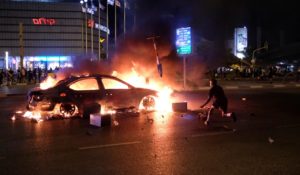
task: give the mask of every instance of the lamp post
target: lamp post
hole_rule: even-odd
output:
[[[98,33],[98,61],[102,60],[101,59],[101,47],[100,47],[101,45],[100,40],[101,36],[101,32],[100,28],[101,24],[101,5],[100,0],[98,0],[98,10],[99,8],[98,15],[98,26],[99,24]]]
[[[253,72],[252,76],[254,79],[254,68],[256,60],[255,58],[255,54],[256,52],[264,49],[268,50],[268,44],[269,43],[265,42],[264,46],[260,48],[255,49],[252,54],[252,58],[251,61]]]
[[[85,28],[85,52],[87,55],[87,1],[89,0],[81,0],[80,2],[82,6],[85,4],[85,13],[84,11],[85,15],[85,22],[84,20]]]

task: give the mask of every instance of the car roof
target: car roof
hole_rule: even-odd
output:
[[[65,83],[67,83],[67,84],[75,80],[83,78],[91,78],[93,77],[102,79],[100,78],[109,78],[117,80],[123,82],[125,84],[126,84],[131,87],[135,87],[134,86],[114,76],[102,74],[85,74],[87,75],[81,74],[83,75],[73,75],[67,78],[65,78]]]

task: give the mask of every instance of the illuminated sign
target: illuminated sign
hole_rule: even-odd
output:
[[[191,52],[191,27],[186,27],[184,28],[178,28],[176,31],[176,45],[177,53],[181,55],[190,54]]]
[[[241,28],[235,28],[234,39],[234,55],[241,59],[245,57],[245,51],[248,45],[247,30],[247,28],[245,27]]]
[[[84,13],[95,14],[93,13],[97,11],[97,8],[86,8],[82,7],[82,12]]]
[[[56,23],[55,19],[40,18],[32,18],[33,24],[38,25],[54,25]]]
[[[28,61],[42,61],[51,62],[55,61],[59,62],[64,61],[70,61],[71,59],[71,57],[69,56],[32,56],[34,57],[29,57]]]
[[[100,24],[94,22],[94,20],[90,19],[89,19],[87,23],[88,27],[93,28],[97,28],[95,29],[101,30],[109,34],[110,34],[110,32],[108,28],[102,25],[98,25]]]

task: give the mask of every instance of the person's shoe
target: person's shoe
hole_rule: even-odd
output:
[[[231,117],[233,120],[233,122],[236,122],[237,121],[236,114],[233,112],[232,111]]]

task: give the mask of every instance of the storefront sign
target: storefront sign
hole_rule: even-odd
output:
[[[109,34],[110,34],[110,32],[108,28],[106,26],[100,25],[99,24],[94,22],[94,20],[90,19],[88,21],[88,27],[92,28],[96,28],[97,29],[105,32]]]
[[[32,18],[33,24],[38,25],[54,25],[56,23],[55,19],[43,18]]]

